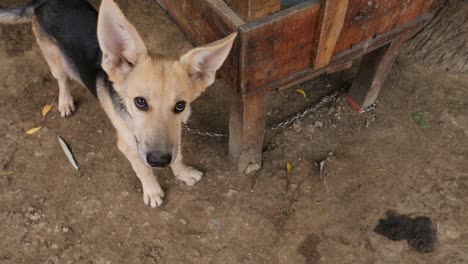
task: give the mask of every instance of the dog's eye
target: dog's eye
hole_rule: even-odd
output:
[[[146,111],[148,110],[148,106],[147,102],[144,98],[140,97],[136,97],[134,100],[135,105],[139,110]]]
[[[184,110],[186,106],[186,102],[184,101],[180,101],[178,102],[177,102],[174,108],[174,113],[181,113],[183,110],[184,112]]]

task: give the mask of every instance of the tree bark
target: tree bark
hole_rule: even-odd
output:
[[[408,41],[404,50],[404,54],[412,57],[418,60],[428,68],[445,70],[454,73],[467,73],[468,67],[468,1],[464,0],[446,0],[442,7],[435,15],[433,19],[419,32]]]

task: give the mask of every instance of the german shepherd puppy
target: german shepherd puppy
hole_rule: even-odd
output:
[[[127,19],[113,0],[102,0],[99,14],[87,0],[34,0],[28,4],[16,8],[0,9],[0,23],[32,23],[33,32],[53,75],[57,79],[59,88],[59,98],[58,107],[62,117],[70,116],[75,109],[70,87],[70,80],[78,81],[96,96],[116,129],[118,136],[118,147],[128,159],[142,184],[144,203],[154,208],[162,204],[164,193],[153,173],[152,167],[171,167],[175,177],[189,185],[193,185],[202,178],[202,173],[182,163],[181,136],[182,124],[189,119],[191,102],[197,98],[215,79],[215,74],[228,55],[236,37],[235,33],[208,45],[192,49],[179,58],[175,59],[156,54],[150,54],[136,29]]]

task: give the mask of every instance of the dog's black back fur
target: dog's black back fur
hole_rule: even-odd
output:
[[[100,66],[102,54],[98,43],[97,34],[97,19],[98,13],[90,3],[86,0],[48,0],[35,9],[35,14],[42,29],[56,40],[59,47],[76,71],[84,85],[96,96],[96,82],[98,76],[105,74]]]

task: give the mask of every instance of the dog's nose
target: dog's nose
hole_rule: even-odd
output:
[[[170,154],[166,154],[160,155],[153,153],[148,153],[146,157],[147,161],[148,164],[152,167],[158,167],[163,168],[161,167],[166,167],[171,163],[172,159],[172,155]]]

